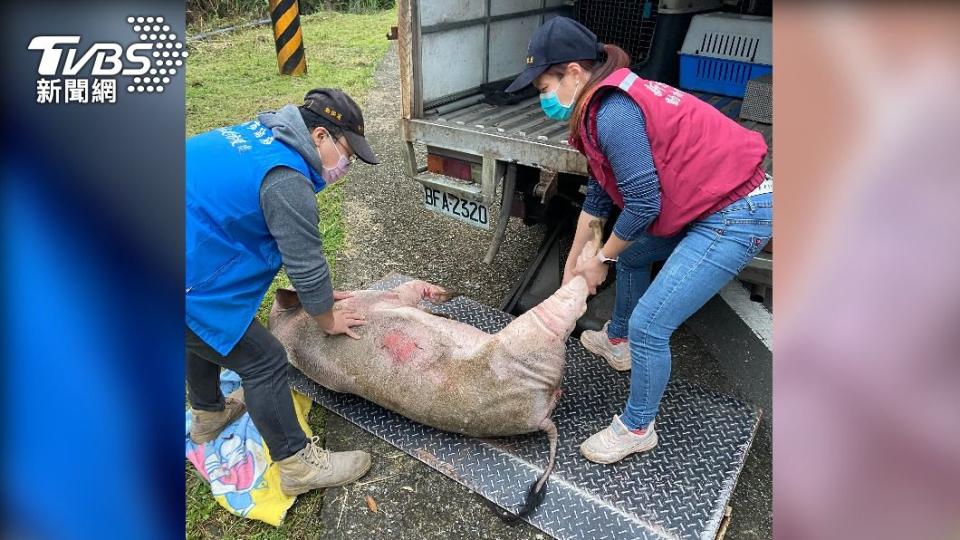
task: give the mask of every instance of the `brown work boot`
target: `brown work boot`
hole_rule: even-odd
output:
[[[314,489],[341,486],[352,482],[360,478],[369,470],[371,463],[370,455],[363,451],[330,452],[322,448],[319,443],[319,437],[314,436],[304,448],[292,456],[278,462],[281,479],[281,491],[288,496],[298,495]]]
[[[242,387],[226,397],[224,401],[224,409],[220,411],[214,411],[192,410],[192,419],[190,433],[191,440],[198,445],[215,439],[224,428],[241,416],[245,411],[245,406]]]

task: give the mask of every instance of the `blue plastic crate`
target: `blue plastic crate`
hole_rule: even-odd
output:
[[[707,92],[740,98],[744,97],[747,83],[750,79],[772,72],[772,22],[771,18],[727,13],[709,13],[693,16],[680,53],[680,85],[682,89]]]
[[[743,98],[746,90],[747,82],[751,79],[765,74],[772,73],[772,66],[738,61],[684,54],[680,53],[680,88],[688,90],[702,91],[734,97]]]

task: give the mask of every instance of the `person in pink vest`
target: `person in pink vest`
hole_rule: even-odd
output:
[[[642,79],[628,69],[630,57],[618,46],[600,43],[592,32],[572,19],[555,16],[537,30],[529,43],[526,68],[506,90],[511,93],[532,84],[540,93],[541,105],[546,116],[570,123],[570,143],[587,157],[589,171],[588,190],[563,276],[564,283],[578,274],[586,278],[593,294],[606,277],[610,264],[617,264],[616,301],[612,319],[599,332],[585,331],[580,338],[585,348],[604,358],[614,370],[631,371],[630,393],[622,414],[613,417],[612,423],[583,442],[579,450],[589,461],[612,464],[631,454],[653,449],[658,443],[655,421],[671,369],[670,337],[676,328],[736,276],[772,237],[772,180],[761,167],[768,148],[760,134],[742,127],[697,97],[659,82]],[[588,224],[597,218],[606,219],[615,205],[621,208],[612,232],[595,258],[580,255],[592,234]],[[651,264],[665,260],[663,268],[651,282]]]

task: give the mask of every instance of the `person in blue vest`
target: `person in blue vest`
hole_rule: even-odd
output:
[[[334,291],[318,228],[316,193],[343,178],[355,157],[371,165],[380,163],[364,136],[362,110],[346,93],[335,89],[314,89],[306,94],[304,103],[261,114],[254,120],[189,137],[186,146],[186,372],[188,396],[192,411],[191,439],[198,444],[212,440],[247,409],[279,467],[282,491],[293,496],[313,489],[347,484],[363,476],[370,468],[370,456],[363,451],[329,452],[319,446],[317,436],[309,441],[298,422],[286,376],[287,356],[281,343],[254,317],[275,275],[283,264],[304,308],[325,332],[358,338],[351,328],[364,324],[363,317],[349,311],[332,309],[334,302],[350,295]],[[242,379],[242,396],[223,396],[219,388],[220,367],[234,370]]]

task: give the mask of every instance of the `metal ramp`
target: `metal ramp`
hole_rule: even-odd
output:
[[[596,465],[579,456],[579,443],[609,423],[613,415],[619,413],[629,390],[629,374],[614,372],[601,360],[583,349],[576,339],[567,342],[567,364],[562,396],[553,416],[560,434],[556,468],[551,477],[543,504],[526,521],[558,539],[633,539],[689,538],[714,539],[760,420],[760,411],[738,400],[682,381],[673,380],[668,385],[657,424],[660,443],[652,452],[629,457],[615,465]],[[538,477],[547,461],[548,445],[542,433],[495,439],[475,439],[443,432],[412,421],[356,396],[329,392],[291,367],[290,377],[292,386],[322,405],[502,507],[513,510],[522,504],[528,485]],[[461,296],[433,310],[492,333],[504,327],[513,317]],[[371,289],[387,289],[412,278],[394,275],[375,283]]]

